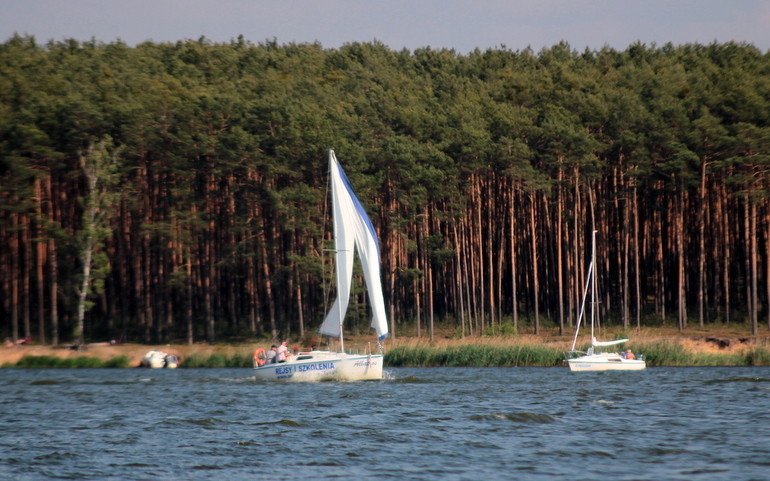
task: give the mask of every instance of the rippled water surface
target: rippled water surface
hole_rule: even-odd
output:
[[[249,369],[151,370],[128,369],[74,370],[0,370],[0,479],[235,480],[285,479],[500,480],[524,479],[627,480],[770,480],[770,368],[658,368],[636,373],[570,373],[566,368],[435,368],[431,369],[389,369],[387,381],[355,383],[268,384],[255,381]]]

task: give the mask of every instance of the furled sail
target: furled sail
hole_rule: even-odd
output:
[[[624,343],[628,341],[628,339],[621,339],[609,341],[599,341],[594,337],[592,337],[592,346],[597,347],[604,347],[616,345]]]
[[[319,330],[321,334],[339,338],[342,331],[342,323],[349,304],[354,258],[354,247],[358,254],[361,262],[372,312],[372,326],[375,330],[379,339],[385,339],[388,334],[388,329],[380,275],[380,262],[379,241],[371,221],[362,206],[337,160],[334,151],[330,150],[329,159],[332,193],[333,228],[335,239],[335,256],[337,297]]]

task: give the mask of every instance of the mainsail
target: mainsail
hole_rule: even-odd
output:
[[[381,341],[389,336],[380,276],[380,263],[379,240],[370,219],[355,194],[345,174],[337,160],[334,151],[330,149],[329,160],[332,194],[333,228],[335,239],[335,256],[337,297],[319,330],[320,334],[341,338],[343,320],[349,304],[354,258],[354,248],[359,254],[372,311],[372,325]]]

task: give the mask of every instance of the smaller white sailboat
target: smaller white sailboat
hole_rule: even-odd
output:
[[[646,363],[642,355],[637,359],[630,350],[623,352],[608,352],[600,349],[608,347],[619,345],[628,341],[628,339],[621,339],[609,341],[598,341],[594,335],[594,328],[596,321],[595,305],[598,301],[598,295],[596,289],[596,231],[592,232],[592,251],[581,308],[576,325],[575,334],[571,349],[567,354],[566,361],[571,371],[598,371],[621,370],[642,370],[646,368]],[[591,345],[587,352],[577,351],[575,349],[581,322],[584,316],[586,299],[589,289],[591,296],[590,320],[591,328]]]
[[[270,362],[261,355],[262,348],[254,352],[254,371],[257,380],[300,381],[338,380],[353,381],[383,379],[383,353],[352,354],[344,352],[343,323],[350,297],[354,258],[357,251],[361,263],[372,312],[372,327],[376,331],[378,343],[388,337],[388,328],[380,275],[380,262],[379,241],[373,226],[337,160],[334,151],[329,150],[329,159],[332,193],[332,204],[335,245],[335,268],[337,297],[319,330],[322,335],[339,338],[339,352],[314,350],[299,353],[279,362]]]

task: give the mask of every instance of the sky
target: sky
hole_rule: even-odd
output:
[[[132,46],[144,41],[167,42],[205,37],[211,41],[227,43],[241,35],[247,40],[256,43],[275,40],[280,44],[318,42],[327,48],[337,48],[347,43],[379,41],[393,49],[448,48],[464,54],[477,49],[504,48],[515,50],[548,48],[564,40],[575,50],[597,50],[607,46],[621,51],[636,41],[653,45],[738,41],[749,43],[766,52],[770,50],[770,0],[376,0],[0,0],[0,41],[5,41],[16,33],[34,36],[39,43],[73,38],[107,43],[120,40]]]

